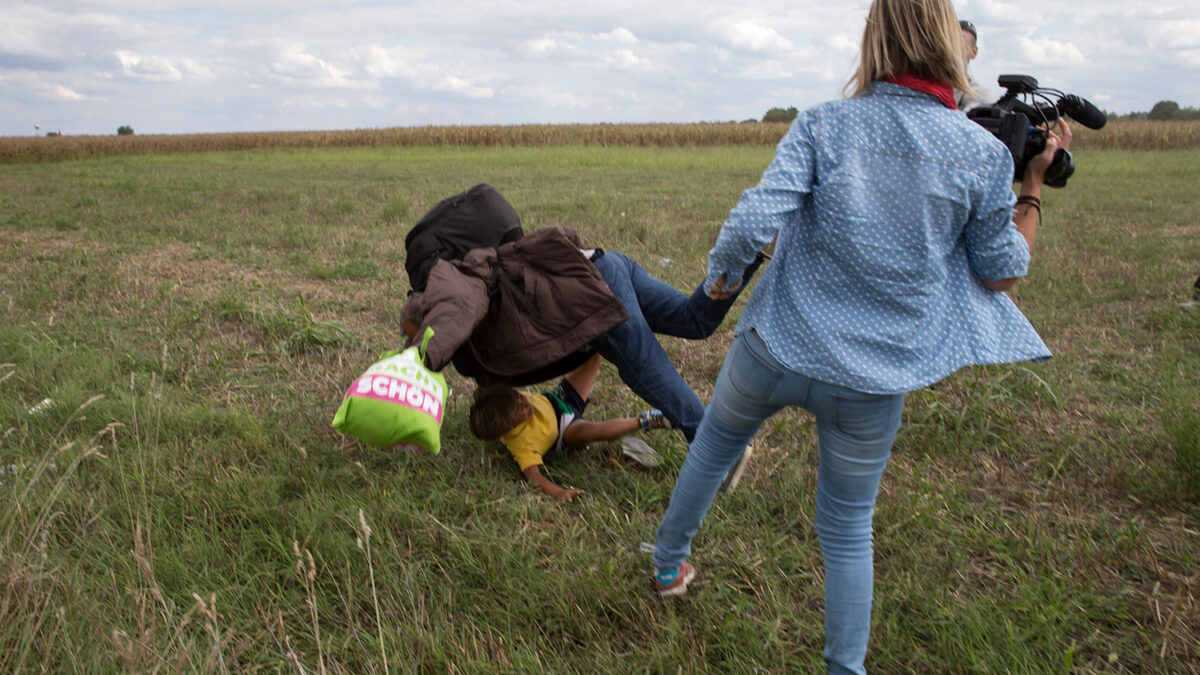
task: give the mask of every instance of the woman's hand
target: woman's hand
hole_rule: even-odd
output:
[[[721,300],[729,298],[739,291],[742,285],[742,279],[738,279],[736,285],[726,288],[726,275],[722,274],[711,286],[708,295],[713,300]]]
[[[1039,185],[1044,182],[1045,172],[1051,164],[1058,149],[1069,149],[1073,134],[1071,129],[1065,118],[1060,117],[1058,121],[1058,133],[1048,129],[1045,131],[1047,138],[1046,146],[1043,151],[1029,160],[1022,182],[1034,181]]]

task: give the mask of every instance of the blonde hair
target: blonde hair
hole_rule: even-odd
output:
[[[862,40],[858,70],[844,88],[844,93],[852,97],[864,95],[873,81],[908,75],[947,85],[966,93],[972,93],[966,70],[962,33],[956,13],[950,0],[873,0],[868,14]]]

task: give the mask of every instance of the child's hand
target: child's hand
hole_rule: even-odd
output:
[[[585,494],[583,490],[575,489],[563,489],[554,497],[558,503],[571,502],[575,496]]]

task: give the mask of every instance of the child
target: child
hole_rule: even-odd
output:
[[[551,449],[564,445],[578,447],[593,441],[612,440],[641,429],[670,428],[670,424],[660,411],[654,410],[643,412],[637,417],[592,421],[582,419],[601,360],[600,354],[595,354],[579,368],[567,374],[555,389],[538,394],[518,391],[506,385],[495,384],[477,388],[470,414],[470,427],[473,434],[484,440],[500,440],[508,448],[527,479],[560,503],[572,501],[574,496],[583,494],[583,490],[562,488],[540,473],[543,455]]]

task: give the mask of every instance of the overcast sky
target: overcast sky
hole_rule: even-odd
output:
[[[837,97],[854,66],[868,0],[742,0],[738,2],[580,0],[362,0],[0,0],[0,136],[46,134],[112,134],[123,124],[145,133],[352,129],[451,124],[740,121],[760,117],[771,107],[805,107]],[[980,55],[970,68],[978,80],[992,84],[1000,73],[1030,74],[1043,84],[1083,96],[1103,109],[1120,113],[1149,110],[1157,100],[1174,100],[1182,106],[1200,106],[1200,0],[1070,0],[957,0],[958,14],[979,26]]]

